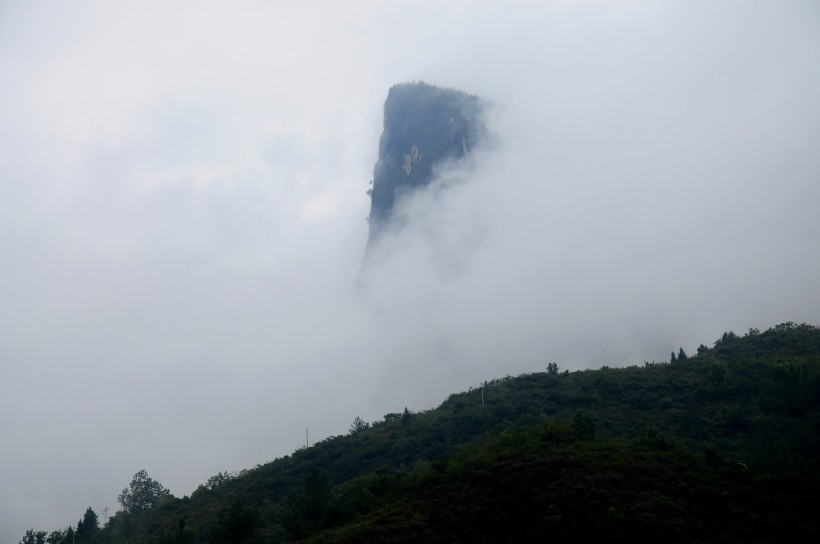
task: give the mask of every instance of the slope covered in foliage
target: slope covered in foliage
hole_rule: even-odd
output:
[[[499,379],[448,398],[437,409],[416,413],[390,413],[381,421],[368,424],[358,419],[348,435],[331,438],[238,475],[218,474],[187,498],[164,498],[156,506],[115,514],[104,528],[76,539],[80,542],[527,542],[547,536],[560,542],[591,538],[628,542],[673,541],[785,542],[809,540],[820,530],[818,461],[820,454],[820,328],[786,323],[763,332],[751,330],[742,337],[730,332],[688,358],[681,348],[673,362],[563,373],[552,363],[546,372]]]

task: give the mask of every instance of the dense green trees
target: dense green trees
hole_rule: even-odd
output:
[[[570,426],[580,439],[594,439],[595,435],[595,426],[594,422],[589,415],[580,411],[575,413]]]
[[[368,426],[358,417],[351,435],[329,438],[273,462],[230,477],[220,473],[189,498],[172,499],[141,470],[124,494],[130,499],[146,486],[165,498],[142,509],[123,510],[111,518],[97,541],[113,544],[207,544],[219,542],[508,542],[604,540],[610,542],[738,542],[761,541],[796,542],[817,540],[820,514],[813,505],[820,503],[820,328],[790,323],[741,336],[726,333],[710,348],[701,345],[696,356],[675,355],[676,362],[560,373],[545,372],[493,380],[462,393],[453,394],[434,410],[388,414],[384,421]],[[63,533],[56,531],[46,539],[47,544],[68,544]]]
[[[146,509],[158,506],[163,500],[171,497],[170,491],[162,486],[160,483],[150,478],[145,470],[139,470],[134,476],[128,488],[124,488],[118,497],[118,501],[121,505],[124,511],[130,513],[139,512]]]
[[[369,428],[370,424],[361,418],[357,416],[354,420],[349,429],[349,434],[353,435]]]
[[[35,531],[31,529],[27,530],[24,536],[20,542],[20,544],[46,544],[47,531]]]
[[[223,544],[242,544],[249,541],[256,531],[259,521],[259,517],[255,510],[249,506],[241,499],[237,499],[231,503],[230,507],[221,513],[217,523],[211,532],[211,542]]]
[[[291,538],[296,540],[301,539],[327,526],[334,520],[334,510],[331,500],[333,496],[330,483],[325,474],[318,470],[312,469],[305,478],[303,488],[295,497],[291,498],[284,521],[284,527]]]
[[[678,352],[677,357],[674,351],[671,352],[670,362],[673,363],[681,361],[685,361],[688,357],[683,348],[681,347]],[[700,349],[699,352],[700,354]]]
[[[66,531],[55,530],[50,533],[46,539],[46,544],[70,544],[72,539],[66,539]]]
[[[88,507],[82,519],[78,523],[76,531],[74,536],[77,542],[86,543],[90,543],[94,542],[100,530],[99,520],[97,515],[91,507]]]
[[[76,541],[75,536],[75,532],[73,528],[69,526],[64,530],[58,530],[52,531],[46,539],[46,544],[75,544]]]

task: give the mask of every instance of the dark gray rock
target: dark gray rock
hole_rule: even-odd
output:
[[[443,161],[464,159],[483,136],[484,130],[481,115],[484,104],[478,97],[453,89],[445,89],[420,82],[399,84],[390,89],[384,105],[384,128],[379,143],[379,157],[374,169],[373,187],[369,192],[371,197],[368,248],[376,241],[391,221],[395,204],[403,195],[428,185],[433,178],[435,165]]]

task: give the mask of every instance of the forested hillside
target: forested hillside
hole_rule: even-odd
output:
[[[436,409],[415,413],[400,406],[376,423],[355,419],[347,435],[331,438],[240,474],[216,474],[189,497],[175,498],[141,471],[121,496],[122,508],[102,528],[89,508],[76,530],[28,533],[23,542],[128,543],[309,542],[510,542],[602,540],[612,542],[805,542],[817,537],[820,515],[814,506],[820,502],[820,328],[786,323],[763,332],[752,329],[742,336],[726,332],[709,348],[702,344],[692,356],[680,348],[673,351],[669,362],[571,372],[545,361],[545,372],[497,379],[465,392],[453,394]]]

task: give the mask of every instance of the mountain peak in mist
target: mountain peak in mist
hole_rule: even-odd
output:
[[[371,197],[368,248],[377,240],[391,221],[395,204],[406,194],[429,185],[434,176],[436,165],[448,160],[460,161],[466,158],[483,135],[483,125],[481,117],[484,102],[476,96],[458,90],[438,87],[421,82],[395,84],[389,91],[384,106],[383,132],[379,142],[379,156],[374,168],[373,186],[369,193]]]

